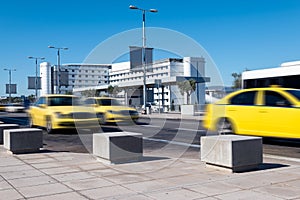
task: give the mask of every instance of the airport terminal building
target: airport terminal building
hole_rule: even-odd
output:
[[[143,93],[144,77],[145,75],[146,95],[146,102],[155,102],[167,111],[173,108],[178,109],[178,105],[187,104],[186,94],[182,95],[178,87],[178,82],[192,79],[196,80],[196,89],[191,96],[190,104],[205,104],[205,82],[209,82],[209,78],[205,77],[205,59],[202,57],[185,57],[183,58],[169,58],[152,62],[146,65],[145,70],[138,66],[134,66],[131,61],[111,64],[63,64],[60,68],[60,75],[61,79],[59,89],[54,78],[57,67],[45,62],[40,64],[40,71],[42,86],[41,94],[58,93],[66,94],[69,93],[79,94],[84,91],[91,90],[95,91],[95,95],[107,94],[109,86],[117,86],[118,90],[116,97],[123,98],[127,105],[138,107],[143,105]]]

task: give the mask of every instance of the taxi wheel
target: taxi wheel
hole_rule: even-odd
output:
[[[217,132],[220,134],[234,134],[233,126],[231,122],[227,119],[225,118],[221,118],[218,123],[217,126]]]
[[[99,123],[103,125],[107,123],[106,121],[106,117],[104,113],[101,113],[101,115],[100,113],[98,117]]]
[[[48,134],[53,133],[52,122],[50,117],[47,117],[46,120],[46,130]]]

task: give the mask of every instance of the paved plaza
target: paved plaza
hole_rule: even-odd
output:
[[[143,199],[147,200],[154,199],[252,199],[260,200],[293,199],[300,199],[300,161],[296,159],[289,159],[282,157],[273,157],[269,155],[264,155],[264,162],[257,170],[240,173],[232,173],[225,171],[206,167],[197,156],[197,151],[193,156],[172,157],[172,152],[167,150],[158,152],[145,151],[143,161],[121,164],[106,164],[99,161],[93,156],[87,153],[57,152],[44,149],[40,153],[11,155],[0,145],[0,199],[7,200],[20,199],[62,199],[66,200],[95,199]]]

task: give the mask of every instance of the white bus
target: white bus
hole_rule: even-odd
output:
[[[270,87],[268,86],[275,85],[279,85],[283,87],[296,88],[300,89],[300,61],[293,61],[295,62],[291,62],[281,63],[280,67],[264,69],[248,71],[243,72],[242,75],[242,88],[246,89],[247,88]]]

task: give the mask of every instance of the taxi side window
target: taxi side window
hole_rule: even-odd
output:
[[[270,91],[266,91],[265,94],[265,104],[266,106],[279,107],[290,107],[292,104],[284,97],[280,94],[276,92]]]
[[[237,95],[232,98],[230,102],[233,105],[254,105],[255,103],[255,101],[256,91],[251,91],[247,92],[244,92]]]

